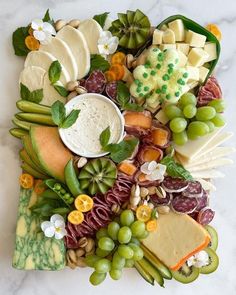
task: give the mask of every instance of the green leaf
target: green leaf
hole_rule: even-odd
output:
[[[108,126],[105,130],[101,131],[103,132],[101,133],[99,138],[101,146],[103,147],[107,146],[108,143],[110,139],[111,134],[110,130],[110,126]]]
[[[26,47],[25,42],[25,38],[29,35],[28,30],[29,30],[29,26],[25,27],[21,27],[15,30],[12,36],[12,42],[15,54],[15,55],[20,56],[25,56],[31,51]]]
[[[59,126],[63,123],[66,117],[66,113],[64,104],[58,100],[59,101],[54,102],[52,106],[51,107],[52,118],[54,123]]]
[[[106,20],[109,13],[110,12],[105,12],[105,13],[97,15],[96,15],[92,18],[97,21],[103,29],[103,26],[104,28],[105,22]]]
[[[48,8],[42,20],[45,22],[47,22],[54,26],[54,21],[50,16],[49,10]]]
[[[181,164],[175,162],[173,158],[173,157],[170,156],[168,155],[162,159],[160,163],[164,165],[166,165],[167,168],[166,171],[169,176],[179,178],[177,177],[182,178],[188,180],[193,180],[193,178],[190,173],[190,172],[185,169]]]
[[[70,113],[63,122],[60,126],[60,127],[65,129],[71,127],[76,121],[79,115],[80,111],[81,110],[72,110]]]
[[[66,89],[67,88],[62,87],[64,86],[57,85],[53,85],[54,89],[63,97],[67,97],[69,93]]]
[[[62,69],[61,65],[58,60],[56,60],[52,62],[50,66],[48,71],[49,79],[52,84],[56,83],[60,78],[61,73]]]
[[[123,107],[123,110],[134,111],[140,112],[144,110],[145,109],[141,106],[135,103],[131,103],[130,102],[126,103]]]
[[[98,54],[93,54],[95,55],[91,55],[91,57],[90,64],[91,62],[90,69],[90,73],[93,72],[93,71],[98,69],[104,72],[108,70],[110,67],[110,65],[108,61],[102,56]]]
[[[21,83],[20,84],[20,95],[23,101],[24,100],[30,101],[36,103],[40,103],[43,98],[43,89],[38,89],[31,92],[28,88],[28,87]]]
[[[22,83],[20,83],[20,95],[21,99],[26,100],[30,100],[30,91],[27,86],[26,86]]]
[[[128,88],[124,82],[118,81],[117,86],[117,100],[121,108],[123,109],[125,105],[129,102],[130,98],[130,93]]]

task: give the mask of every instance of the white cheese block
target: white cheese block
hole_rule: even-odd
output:
[[[178,66],[181,67],[185,67],[186,64],[188,59],[186,55],[181,51],[178,51],[179,59]]]
[[[165,23],[161,28],[162,31],[166,31],[168,28],[168,27]]]
[[[189,44],[192,47],[204,47],[206,40],[206,36],[192,31],[193,30],[188,30],[186,33],[185,42]]]
[[[203,170],[207,170],[210,169],[224,166],[233,164],[233,160],[226,158],[218,158],[201,164],[197,164],[189,167],[187,169],[191,172],[199,171]]]
[[[177,43],[176,46],[177,50],[182,52],[186,55],[188,55],[190,47],[189,44],[185,43]]]
[[[217,57],[216,44],[212,42],[206,42],[205,47],[204,45],[204,49],[208,54],[209,56],[206,62],[209,62],[216,59]]]
[[[192,48],[189,53],[188,56],[188,60],[191,66],[199,67],[203,65],[207,60],[209,56],[208,53],[201,48]]]
[[[165,114],[163,110],[161,109],[155,116],[155,117],[160,123],[164,124],[164,125],[168,123],[169,119],[168,118]]]
[[[24,84],[32,93],[32,91],[42,89],[44,86],[44,77],[47,73],[45,70],[40,67],[34,66],[30,66],[25,68],[21,71],[19,79],[19,83],[20,83]]]
[[[189,75],[188,76],[188,82],[197,81],[199,80],[199,68],[191,66],[186,66],[187,71]]]
[[[225,175],[221,172],[217,170],[213,169],[209,170],[205,170],[194,172],[191,173],[192,177],[195,179],[201,178],[206,179],[223,178]]]
[[[56,58],[51,54],[47,52],[41,51],[32,51],[30,52],[29,52],[26,58],[24,65],[25,68],[31,66],[35,66],[40,67],[46,71],[47,72],[48,72],[50,65],[51,67],[52,62],[56,60]],[[70,81],[70,77],[69,74],[62,64],[62,69],[59,81],[61,82],[63,86],[67,86],[65,85]]]
[[[99,53],[98,46],[98,40],[100,37],[101,32],[103,31],[101,26],[95,20],[91,19],[88,19],[81,22],[78,29],[84,36],[89,48],[91,54],[97,54]]]
[[[166,29],[168,30],[164,31],[163,36],[163,43],[168,44],[175,44],[175,36],[174,32],[170,29]]]
[[[169,28],[174,32],[175,36],[175,40],[178,41],[184,41],[185,37],[185,30],[183,22],[181,19],[177,19],[173,21],[169,23],[168,24]]]
[[[162,44],[163,35],[163,31],[156,29],[155,29],[153,33],[152,44],[154,45],[158,45]]]
[[[176,49],[176,44],[161,44],[160,46],[159,44],[159,49],[163,51],[167,49]]]
[[[199,83],[197,82],[199,81],[192,81],[188,83],[187,84],[188,88],[189,86],[189,90],[190,90],[196,87],[196,85],[197,87]]]
[[[216,191],[216,187],[214,185],[211,181],[206,181],[205,179],[199,178],[197,179],[195,179],[195,180],[200,182],[204,190],[213,192]]]
[[[68,45],[63,41],[57,38],[53,37],[50,43],[46,44],[41,44],[39,50],[42,51],[47,52],[53,55],[68,72],[70,76],[70,80],[73,81],[77,80],[78,74],[78,70],[76,61]]]
[[[64,41],[69,47],[72,52],[73,55],[77,64],[78,72],[78,74],[77,79],[81,79],[87,75],[89,71],[90,67],[90,52],[86,41],[83,34],[78,30],[72,27],[67,25],[68,26],[65,26],[57,33],[56,38],[58,38]]]
[[[203,66],[199,67],[199,82],[202,83],[204,82],[209,72],[209,69]]]

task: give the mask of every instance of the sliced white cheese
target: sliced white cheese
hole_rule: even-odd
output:
[[[213,169],[209,170],[205,170],[194,172],[191,173],[192,177],[195,179],[201,178],[206,179],[223,178],[225,175],[221,172],[217,170]]]
[[[192,47],[204,47],[206,40],[206,36],[195,32],[191,30],[188,30],[186,34],[185,41],[187,43]]]
[[[233,160],[226,158],[219,158],[201,164],[197,164],[189,167],[187,169],[191,172],[199,171],[203,170],[207,170],[210,169],[224,166],[233,164]]]
[[[168,24],[169,28],[174,32],[176,41],[183,41],[185,38],[185,30],[183,22],[181,19],[177,19],[169,23]]]
[[[209,72],[209,69],[203,66],[199,67],[199,82],[202,83],[204,82]]]
[[[181,51],[178,51],[179,59],[178,66],[181,67],[185,67],[186,64],[188,59],[186,55]]]
[[[207,181],[201,178],[197,178],[199,179],[195,179],[195,180],[200,182],[204,190],[213,192],[216,191],[216,187],[214,185],[211,181]]]
[[[187,84],[188,88],[189,86],[189,90],[190,90],[196,87],[196,85],[197,87],[199,83],[197,82],[199,81],[192,81],[188,83]]]
[[[216,44],[212,42],[206,42],[205,46],[204,47],[204,51],[206,51],[207,52],[209,56],[206,62],[209,62],[216,59],[217,57]]]
[[[41,44],[39,50],[42,51],[47,52],[53,55],[68,72],[70,76],[70,80],[73,81],[77,80],[78,74],[78,70],[76,61],[68,45],[63,41],[57,38],[53,37],[50,43],[46,44]]]
[[[19,79],[19,83],[21,83],[23,84],[31,91],[42,89],[44,86],[44,76],[45,76],[47,72],[43,69],[40,67],[34,66],[30,66],[25,68],[21,71]]]
[[[186,55],[188,55],[190,47],[189,44],[185,43],[177,43],[176,46],[177,50],[182,52]]]
[[[163,35],[163,31],[156,29],[155,29],[153,33],[153,37],[152,42],[153,45],[158,45],[162,44]]]
[[[64,103],[66,102],[66,98],[61,96],[55,89],[53,85],[52,86],[50,81],[49,80],[48,75],[47,73],[44,77],[43,97],[43,99],[41,102],[42,104],[50,106],[56,101],[58,100]],[[62,86],[63,86],[58,80],[57,85]]]
[[[90,67],[90,52],[86,41],[83,34],[78,30],[70,26],[66,25],[57,33],[56,38],[58,38],[64,41],[69,47],[76,61],[78,70],[78,74],[77,79],[81,79],[88,74]]]
[[[199,80],[199,68],[191,66],[186,66],[186,67],[188,74],[188,82],[197,81]]]
[[[57,60],[56,59],[53,55],[47,52],[41,51],[32,51],[30,52],[29,52],[26,58],[24,65],[25,68],[31,66],[35,66],[43,68],[47,73],[49,69],[49,68],[53,61]],[[62,68],[61,75],[59,80],[63,85],[64,87],[70,81],[70,77],[69,74],[62,64]]]
[[[188,60],[190,64],[191,65],[195,67],[199,67],[203,65],[207,60],[209,56],[208,53],[201,48],[192,48],[189,53],[188,56]]]
[[[163,36],[163,43],[168,44],[175,44],[175,36],[174,32],[170,29],[166,29],[168,30],[164,31]]]
[[[176,49],[176,44],[162,44],[158,47],[161,48],[159,49],[163,51],[167,49]]]
[[[97,54],[99,53],[98,46],[98,40],[100,37],[101,32],[103,31],[101,26],[95,20],[91,19],[88,19],[81,22],[78,29],[84,36],[89,48],[91,54]]]
[[[165,125],[169,121],[168,117],[167,117],[162,109],[155,115],[155,117],[160,123],[161,123]]]

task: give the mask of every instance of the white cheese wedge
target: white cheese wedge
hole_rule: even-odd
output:
[[[185,37],[185,30],[183,21],[181,19],[177,19],[169,23],[168,24],[169,28],[174,32],[175,36],[175,40],[178,41],[184,41]]]
[[[205,46],[204,47],[204,51],[206,51],[207,52],[209,56],[207,60],[207,62],[209,62],[216,59],[217,57],[216,44],[212,42],[206,42]]]
[[[195,180],[200,182],[204,190],[212,192],[216,191],[216,187],[214,185],[211,181],[206,181],[205,179],[199,178],[197,179],[195,179]]]
[[[191,30],[188,30],[186,33],[185,42],[189,44],[192,47],[204,47],[206,40],[206,36],[195,32]]]
[[[166,49],[176,49],[176,44],[161,44],[160,46],[159,44],[159,49],[163,51]]]
[[[195,67],[199,67],[203,65],[207,60],[209,56],[208,53],[201,48],[192,48],[189,53],[188,56],[188,58],[189,64]]]
[[[21,83],[25,85],[31,91],[42,89],[44,86],[44,76],[45,76],[47,72],[43,69],[40,67],[34,66],[30,66],[25,68],[21,71],[19,79],[19,83]]]
[[[155,117],[160,123],[164,124],[164,125],[168,123],[169,119],[168,118],[165,114],[163,110],[161,109],[155,116]]]
[[[179,59],[178,66],[181,67],[185,67],[186,64],[188,59],[186,55],[181,51],[178,51]]]
[[[188,74],[188,82],[197,81],[199,80],[199,68],[191,66],[186,66],[186,67]]]
[[[70,80],[73,81],[77,80],[78,74],[78,70],[76,61],[68,45],[63,41],[55,37],[52,37],[52,39],[50,43],[46,44],[41,44],[39,50],[42,51],[47,52],[53,55],[68,72],[70,76]]]
[[[219,167],[225,166],[233,164],[233,160],[226,158],[219,158],[217,159],[216,159],[206,162],[202,164],[197,164],[187,168],[190,172],[195,172],[197,171],[206,170]]]
[[[177,50],[182,52],[186,55],[188,55],[190,47],[189,44],[185,43],[177,43],[176,46]]]
[[[166,29],[168,30],[164,31],[163,36],[163,43],[168,44],[175,44],[175,36],[174,32],[170,29]]]
[[[209,69],[203,66],[199,67],[199,82],[202,83],[204,82],[209,72]]]
[[[24,65],[25,68],[31,66],[35,66],[43,68],[47,73],[49,69],[49,68],[53,61],[57,60],[56,59],[53,55],[47,52],[41,51],[32,51],[30,52],[29,52],[26,58]],[[61,75],[59,80],[62,84],[64,87],[70,81],[70,77],[69,74],[64,67],[64,66],[61,65],[62,67]]]
[[[72,27],[67,25],[68,26],[65,26],[57,33],[56,38],[60,38],[59,39],[64,41],[69,47],[76,61],[78,70],[78,74],[77,79],[81,79],[87,75],[89,71],[90,67],[90,52],[86,41],[83,34],[78,30]]]
[[[91,54],[97,54],[99,53],[98,46],[98,40],[100,37],[101,32],[103,31],[101,26],[95,20],[91,19],[88,19],[81,22],[78,29],[84,36],[89,48]]]
[[[201,178],[206,179],[222,178],[226,176],[221,172],[217,170],[213,169],[209,170],[205,170],[194,172],[191,173],[192,177],[195,179]]]
[[[153,33],[152,44],[154,45],[158,45],[162,44],[163,35],[163,31],[156,29],[155,29]]]

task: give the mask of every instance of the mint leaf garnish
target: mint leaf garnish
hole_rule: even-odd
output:
[[[49,68],[48,73],[49,79],[52,84],[56,83],[60,78],[61,73],[62,69],[61,65],[58,60],[56,60],[52,62]]]
[[[104,129],[100,135],[99,139],[100,141],[101,146],[104,147],[108,145],[111,134],[109,125],[106,129]]]
[[[25,100],[30,101],[36,103],[40,103],[43,98],[43,89],[38,89],[31,92],[28,88],[27,86],[22,83],[20,83],[20,96],[22,100]]]
[[[91,61],[90,68],[90,73],[93,72],[93,71],[98,69],[104,72],[108,70],[110,67],[110,65],[108,61],[102,56],[98,54],[93,54],[95,55],[91,55],[91,58],[90,63]]]

